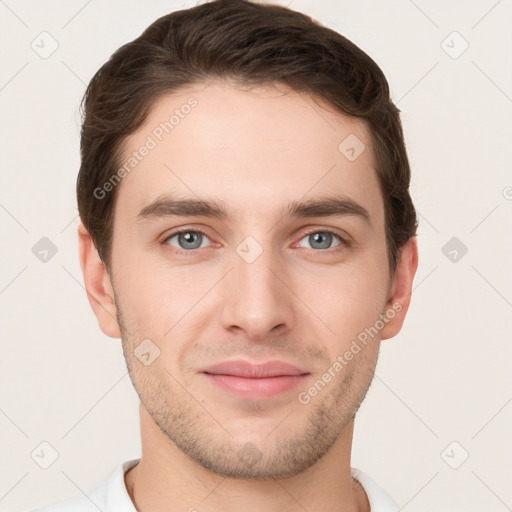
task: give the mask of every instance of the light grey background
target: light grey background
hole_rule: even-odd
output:
[[[402,115],[413,172],[412,195],[420,217],[419,237],[420,260],[410,311],[403,330],[395,339],[384,341],[376,377],[356,422],[353,462],[385,488],[405,511],[501,512],[512,508],[512,403],[511,340],[512,276],[510,271],[512,220],[512,65],[511,1],[472,0],[316,1],[293,0],[290,7],[308,14],[350,38],[375,59],[385,72]],[[50,1],[0,0],[1,67],[0,71],[1,151],[0,215],[2,244],[0,274],[1,345],[0,358],[0,510],[16,512],[75,495],[106,479],[118,464],[139,454],[138,399],[127,374],[120,342],[102,335],[87,301],[77,256],[77,215],[74,188],[79,162],[79,103],[88,80],[117,47],[134,38],[160,15],[197,2],[167,1]],[[40,253],[36,243],[45,236],[58,248],[55,255]],[[53,450],[41,442],[48,442],[59,456],[47,470],[38,464],[48,464]],[[53,39],[59,44],[54,54],[39,56],[52,49]]]

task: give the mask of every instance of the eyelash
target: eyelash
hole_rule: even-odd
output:
[[[334,231],[329,229],[313,229],[304,233],[303,232],[299,241],[309,235],[317,233],[327,233],[332,235],[340,241],[340,245],[333,247],[334,248],[319,250],[309,249],[317,253],[318,253],[342,250],[350,246],[350,243],[344,238]],[[173,246],[169,246],[168,241],[175,236],[180,234],[189,232],[194,233],[200,233],[208,238],[210,238],[208,234],[204,230],[197,228],[192,229],[186,228],[185,228],[174,231],[166,236],[162,242],[162,244],[172,248],[172,251],[179,254],[188,255],[193,255],[198,249],[185,250],[177,248]]]

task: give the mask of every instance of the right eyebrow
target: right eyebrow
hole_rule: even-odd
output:
[[[229,216],[224,208],[214,201],[197,199],[174,199],[166,196],[157,199],[140,211],[137,217],[138,221],[154,218],[158,218],[170,216],[196,216],[213,217],[221,219],[225,219]]]

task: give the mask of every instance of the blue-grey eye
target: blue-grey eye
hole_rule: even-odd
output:
[[[185,231],[179,232],[172,235],[167,239],[167,243],[179,249],[186,250],[192,250],[204,247],[203,242],[209,238],[204,234],[198,231],[187,230]],[[171,241],[175,238],[177,240],[178,246],[174,245]]]
[[[305,236],[302,240],[308,239],[307,240],[310,245],[310,248],[315,249],[329,249],[338,245],[341,245],[342,239],[337,235],[328,231],[316,231],[318,232],[311,233]],[[338,239],[338,244],[332,247],[332,244],[334,239]]]

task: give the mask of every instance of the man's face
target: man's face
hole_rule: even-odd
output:
[[[143,128],[127,139],[124,151],[126,161],[138,150],[137,164],[121,182],[115,212],[112,258],[112,279],[125,356],[134,385],[146,410],[163,433],[188,455],[207,468],[226,476],[261,479],[290,476],[306,469],[326,453],[352,419],[369,386],[378,355],[380,335],[372,335],[356,354],[352,342],[386,313],[390,286],[384,225],[384,207],[373,162],[368,132],[361,122],[320,106],[303,94],[269,87],[244,91],[216,81],[164,97],[154,105]],[[302,216],[288,213],[290,205],[331,198],[357,204],[333,216],[324,211],[302,210]],[[206,211],[179,211],[166,201],[211,201],[227,212],[225,217],[208,215]],[[318,381],[330,369],[331,379],[319,386]],[[175,113],[171,129],[160,126]],[[354,353],[349,362],[344,355],[349,349]],[[333,368],[340,355],[344,363]]]

